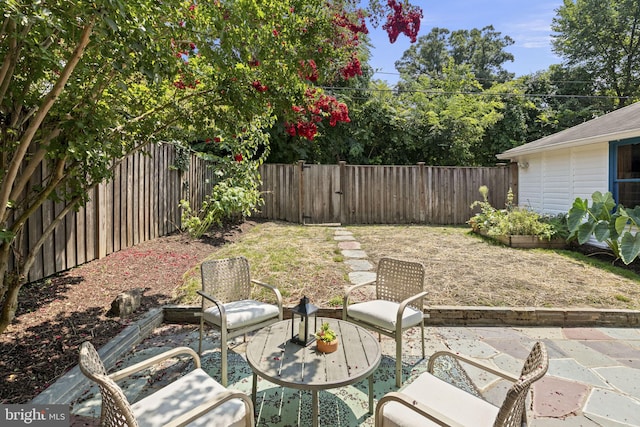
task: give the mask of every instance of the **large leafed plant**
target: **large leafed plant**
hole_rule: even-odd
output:
[[[592,195],[592,202],[590,206],[588,199],[576,198],[568,214],[568,224],[570,232],[570,238],[575,238],[581,245],[589,242],[592,238],[601,243],[605,243],[612,252],[616,259],[621,259],[625,264],[629,264],[635,260],[640,253],[640,236],[637,232],[640,224],[640,205],[630,209],[616,203],[610,191],[604,194],[596,190]]]

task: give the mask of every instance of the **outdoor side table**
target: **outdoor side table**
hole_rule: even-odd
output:
[[[257,398],[257,376],[284,387],[312,391],[313,426],[317,427],[319,411],[318,391],[350,385],[368,377],[369,383],[369,413],[373,414],[373,373],[381,362],[381,348],[375,337],[366,329],[345,321],[326,318],[318,318],[318,326],[323,322],[328,322],[338,335],[339,347],[337,351],[327,354],[318,352],[314,343],[305,347],[291,342],[291,320],[286,320],[272,324],[259,331],[247,344],[246,352],[247,360],[253,371],[252,398],[255,406]]]

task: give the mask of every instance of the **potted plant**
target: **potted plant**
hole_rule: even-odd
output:
[[[323,322],[319,331],[318,330],[315,334],[317,346],[317,350],[324,353],[330,353],[336,351],[338,347],[338,341],[337,336],[334,330],[332,330],[328,322]]]

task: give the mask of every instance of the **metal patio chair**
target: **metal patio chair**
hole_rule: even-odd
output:
[[[404,426],[408,427],[412,426],[519,427],[528,425],[525,404],[531,384],[543,377],[548,370],[548,356],[544,343],[536,342],[526,360],[519,376],[491,367],[480,361],[448,351],[437,352],[429,359],[428,370],[400,391],[388,393],[380,399],[376,407],[375,422],[376,427]],[[460,364],[459,360],[475,367],[512,382],[500,407],[485,401]],[[445,381],[434,374],[435,366],[442,363],[443,358],[445,370],[454,370],[458,372],[457,381]]]
[[[348,289],[344,297],[342,314],[343,320],[347,320],[387,336],[394,338],[396,343],[396,384],[399,388],[402,383],[402,341],[403,331],[415,326],[421,326],[422,358],[425,358],[423,300],[427,293],[424,289],[424,280],[425,272],[424,267],[421,263],[384,257],[378,263],[376,280],[356,285]],[[376,289],[376,296],[374,300],[350,304],[350,296],[355,289],[375,284]]]
[[[262,282],[251,279],[248,260],[244,257],[238,257],[205,261],[201,264],[202,290],[197,292],[202,296],[202,305],[198,353],[202,354],[202,343],[205,323],[221,331],[221,382],[223,386],[227,386],[227,340],[244,334],[248,332],[257,330],[283,319],[282,297],[277,288]],[[252,284],[258,285],[272,293],[275,300],[275,304],[255,300],[251,298]]]
[[[178,347],[108,375],[98,353],[90,342],[85,342],[80,345],[79,366],[83,374],[98,384],[102,398],[101,418],[100,425],[110,427],[126,426],[130,427],[181,426],[208,426],[217,425],[250,427],[254,425],[253,405],[249,396],[241,392],[226,389],[207,374],[200,366],[200,360],[195,351],[187,347]],[[150,395],[134,403],[130,404],[121,388],[117,385],[117,381],[162,362],[185,354],[193,359],[194,369]]]

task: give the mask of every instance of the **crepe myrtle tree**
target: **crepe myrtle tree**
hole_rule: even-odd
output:
[[[383,20],[392,40],[401,33],[415,39],[422,11],[401,0],[372,0],[366,11],[359,11],[355,0],[319,2],[312,0],[156,1],[92,0],[4,0],[0,30],[0,332],[4,332],[15,316],[19,292],[42,244],[66,214],[86,203],[90,189],[111,176],[112,169],[128,155],[157,142],[208,140],[229,152],[225,164],[253,169],[269,149],[264,138],[254,138],[256,124],[268,128],[276,116],[285,117],[298,128],[298,123],[321,119],[333,122],[346,121],[348,110],[336,100],[326,98],[316,86],[359,74],[358,33],[364,33],[366,19]],[[54,200],[64,206],[36,242],[26,248],[21,244],[26,220],[47,200]]]

